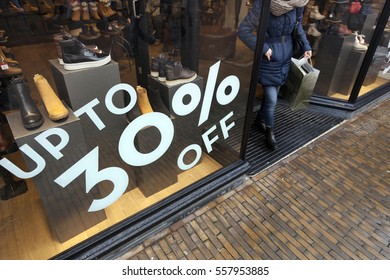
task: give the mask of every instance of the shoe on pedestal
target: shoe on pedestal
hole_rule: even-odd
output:
[[[52,121],[56,121],[61,120],[67,118],[69,114],[68,109],[64,105],[52,88],[48,82],[43,76],[39,74],[35,74],[33,78],[36,86],[43,102],[48,114],[48,116]]]
[[[16,100],[20,111],[23,124],[26,129],[34,129],[39,127],[44,123],[44,119],[31,96],[31,93],[27,83],[21,78],[15,78],[10,81],[10,89]]]

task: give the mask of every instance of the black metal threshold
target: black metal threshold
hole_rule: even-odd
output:
[[[248,175],[253,176],[269,167],[285,157],[331,129],[335,126],[342,122],[344,118],[333,116],[318,112],[312,111],[310,109],[298,110],[291,110],[287,103],[283,100],[279,100],[276,108],[275,119],[275,134],[278,145],[278,149],[273,151],[268,148],[265,143],[265,134],[254,125],[256,114],[255,112],[252,116],[251,124],[247,149],[246,160],[250,163],[251,167]]]
[[[156,232],[165,228],[177,221],[185,217],[210,201],[243,183],[250,167],[248,162],[239,160],[231,165],[217,172],[187,188],[152,206],[141,213],[124,221],[69,249],[55,256],[50,259],[57,260],[81,260],[104,259],[114,259]]]

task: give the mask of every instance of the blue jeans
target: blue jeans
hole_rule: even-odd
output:
[[[274,119],[275,111],[278,95],[280,88],[280,86],[263,86],[263,97],[262,101],[261,106],[257,114],[257,119],[261,118],[262,119],[264,120],[266,126],[269,127],[274,128]]]

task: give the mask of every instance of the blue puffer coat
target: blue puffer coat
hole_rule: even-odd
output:
[[[302,27],[302,22],[304,7],[300,7],[280,16],[274,16],[270,13],[265,42],[263,49],[263,56],[270,47],[273,50],[270,62],[264,55],[263,57],[259,74],[258,82],[264,86],[279,86],[284,84],[287,78],[289,71],[290,63],[292,55],[292,33],[298,17],[299,24],[298,27],[298,31],[304,44],[302,54],[306,51],[311,50],[311,47],[306,37],[306,35]],[[255,33],[259,24],[262,1],[254,1],[253,8],[249,11],[247,15],[240,24],[238,31],[238,36],[250,49],[255,50],[257,37]]]

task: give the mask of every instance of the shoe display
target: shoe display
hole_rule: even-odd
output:
[[[71,16],[71,21],[76,22],[80,21],[81,19],[81,9],[80,4],[78,0],[74,0],[71,4],[70,3],[72,11]]]
[[[64,64],[64,68],[67,70],[79,70],[89,68],[102,66],[109,63],[111,60],[110,54],[103,53],[97,53],[88,48],[76,38],[71,38],[71,39],[59,41],[61,47],[62,53],[62,57]]]
[[[110,0],[99,0],[98,4],[97,2],[97,7],[99,14],[102,18],[108,18],[115,15],[116,13],[115,11],[111,9]]]
[[[0,55],[0,78],[7,77],[11,77],[16,76],[22,73],[22,69],[19,67],[10,66],[7,62],[5,57],[1,54]]]
[[[41,10],[44,12],[50,12],[52,10],[52,6],[51,6],[44,0],[38,0],[40,5],[39,5]]]
[[[88,5],[89,3],[89,8],[90,16],[91,16],[93,20],[101,20],[101,18],[98,13],[98,11],[97,4],[94,2],[89,2]]]
[[[359,51],[366,51],[368,49],[368,45],[366,44],[365,43],[363,35],[355,35],[355,40],[353,45],[353,49]]]
[[[136,87],[137,97],[137,103],[140,110],[142,114],[153,112],[153,110],[150,104],[147,91],[146,89],[140,86],[138,86]]]
[[[167,58],[164,53],[162,53],[157,57],[152,57],[151,60],[151,76],[157,78],[158,78],[159,81],[165,82],[166,80],[166,65],[168,64],[173,65],[173,61],[171,58]]]
[[[44,119],[31,96],[31,93],[27,83],[21,78],[15,78],[10,81],[10,91],[13,96],[17,102],[20,111],[23,124],[26,129],[32,129],[37,128],[43,124]]]
[[[193,80],[197,77],[197,73],[185,67],[183,67],[180,61],[177,61],[172,64],[166,64],[166,83],[168,86],[172,86],[180,84],[189,82]]]
[[[316,20],[321,20],[325,18],[326,17],[319,12],[319,7],[317,6],[312,6],[310,12],[309,17]]]
[[[29,1],[25,0],[23,0],[22,3],[22,7],[23,7],[25,11],[33,12],[37,12],[39,9],[35,6],[31,5],[31,3]]]
[[[87,25],[82,28],[82,32],[79,34],[78,38],[81,40],[87,41],[90,40],[95,40],[99,38],[100,37],[100,33],[97,33],[91,26]]]
[[[317,30],[316,25],[315,23],[310,23],[309,26],[307,33],[309,35],[316,37],[318,37],[322,35],[322,33]]]
[[[64,105],[52,88],[48,82],[43,76],[39,74],[35,74],[33,78],[34,81],[43,102],[49,117],[51,120],[56,121],[61,120],[67,118],[69,114],[68,109]]]
[[[83,1],[82,3],[81,1],[81,20],[85,21],[89,21],[90,19],[89,7],[87,2]]]

